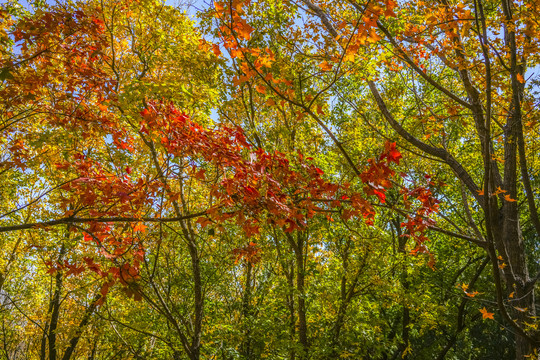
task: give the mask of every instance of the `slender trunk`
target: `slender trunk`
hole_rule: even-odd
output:
[[[89,306],[86,310],[76,330],[75,335],[71,339],[69,345],[64,354],[61,360],[70,360],[74,352],[82,334],[89,322],[92,315],[96,309],[98,303],[101,298],[101,294],[99,292],[94,298]],[[93,354],[95,351],[95,347],[94,345],[92,352]]]
[[[406,350],[409,346],[410,337],[409,332],[409,327],[411,319],[410,316],[410,310],[405,301],[402,306],[402,341],[397,350],[398,358],[407,359],[409,358]],[[398,218],[392,220],[393,223],[398,244],[398,254],[403,257],[407,256],[406,245],[408,237],[403,236],[401,225],[400,226],[401,220]],[[400,278],[405,297],[409,291],[410,285],[407,274],[406,262],[402,262]]]
[[[341,331],[344,325],[348,307],[356,293],[356,290],[362,270],[366,263],[366,258],[363,259],[363,263],[356,272],[349,286],[347,286],[347,275],[349,272],[349,251],[352,241],[349,239],[342,253],[342,261],[343,273],[340,284],[340,303],[330,338],[330,351],[326,358],[326,359],[331,360],[335,359],[339,357],[339,342]]]
[[[295,341],[296,335],[296,316],[295,312],[294,291],[294,268],[292,265],[290,271],[287,271],[286,273],[288,288],[288,292],[286,296],[287,305],[289,313],[289,331],[290,339],[291,343]],[[295,348],[291,346],[289,357],[290,355],[290,360],[296,360],[296,355]]]
[[[250,327],[249,323],[251,320],[252,313],[251,308],[251,284],[252,270],[253,266],[248,260],[246,263],[246,274],[243,297],[242,302],[242,313],[244,321],[244,338],[243,342],[241,346],[243,355],[247,359],[251,359],[252,355],[251,342]]]
[[[49,360],[56,360],[57,356],[56,341],[56,335],[58,324],[60,304],[60,300],[63,283],[63,275],[62,271],[58,271],[55,277],[55,289],[53,297],[51,300],[52,306],[51,318],[49,327],[49,331],[47,336],[48,340],[48,345]]]
[[[194,304],[193,334],[191,340],[191,344],[187,344],[187,339],[177,325],[176,327],[179,334],[183,341],[183,344],[187,354],[191,360],[200,360],[200,355],[201,337],[204,305],[203,288],[200,265],[200,260],[195,233],[189,221],[184,220],[180,220],[179,223],[186,241],[191,260],[193,280]],[[141,134],[142,139],[151,151],[153,164],[161,181],[168,187],[168,183],[167,178],[163,172],[160,164],[154,142],[146,140]],[[182,217],[184,212],[187,213],[186,202],[184,196],[182,184],[180,185],[180,195],[181,203],[175,200],[172,202],[175,212],[178,217]]]
[[[436,360],[443,360],[448,352],[456,343],[458,339],[459,334],[466,328],[465,317],[466,314],[465,309],[466,303],[472,299],[466,296],[462,299],[458,308],[457,321],[456,331],[451,337],[448,341],[446,345],[436,358]],[[473,277],[469,282],[469,287],[472,289],[480,276],[490,261],[489,257],[486,258],[479,267]],[[472,323],[474,319],[480,317],[480,313],[475,313],[470,322]]]
[[[296,360],[296,353],[294,344],[296,337],[296,319],[295,312],[294,289],[294,281],[295,271],[294,262],[284,256],[280,243],[278,239],[278,235],[274,232],[274,239],[277,252],[287,283],[287,290],[285,296],[286,304],[288,312],[289,342],[290,342],[289,351],[289,360]],[[296,246],[291,235],[286,232],[286,238],[288,241],[290,246],[294,249]]]
[[[63,286],[63,270],[58,270],[55,277],[55,288],[53,296],[51,299],[49,308],[51,309],[51,316],[48,328],[47,338],[48,342],[48,360],[56,360],[57,356],[56,339],[59,315],[61,294]],[[62,244],[58,258],[58,263],[62,262],[66,251],[64,243]]]
[[[195,324],[193,337],[192,342],[192,360],[198,360],[200,357],[200,348],[202,327],[203,309],[203,293],[201,276],[200,265],[200,261],[197,249],[193,243],[190,247],[190,252],[192,260],[193,273],[194,279],[195,311]]]
[[[298,338],[302,351],[300,355],[300,359],[308,359],[308,349],[307,324],[306,315],[305,292],[305,277],[304,254],[304,240],[301,233],[298,231],[297,238],[297,244],[295,249],[296,263],[296,270],[297,274],[296,279],[297,301],[298,307]]]

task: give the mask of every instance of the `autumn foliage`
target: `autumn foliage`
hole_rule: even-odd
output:
[[[539,226],[535,193],[537,163],[533,148],[538,134],[533,88],[527,88],[526,57],[533,66],[538,63],[538,41],[535,3],[442,2],[350,1],[217,1],[199,12],[197,24],[177,8],[152,0],[93,1],[51,4],[37,2],[24,8],[13,1],[0,7],[0,176],[2,183],[0,213],[0,297],[3,349],[8,359],[137,358],[241,359],[434,358],[537,356],[540,344],[534,297],[539,276],[533,276]],[[488,336],[475,334],[481,328],[510,345],[512,351],[481,348]]]

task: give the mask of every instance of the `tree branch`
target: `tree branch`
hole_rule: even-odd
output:
[[[45,228],[58,225],[67,224],[86,223],[97,222],[101,223],[106,222],[146,222],[165,223],[185,220],[201,216],[207,215],[206,211],[190,214],[184,216],[168,218],[136,217],[111,217],[87,218],[67,217],[55,220],[7,226],[0,227],[0,233],[7,232],[30,229],[36,229]]]
[[[395,131],[404,139],[419,149],[431,155],[441,159],[449,166],[450,166],[457,176],[467,186],[473,197],[477,200],[479,204],[483,204],[482,200],[483,196],[479,194],[479,188],[465,168],[445,149],[431,146],[419,140],[403,128],[390,113],[385,103],[377,89],[373,81],[369,80],[368,84],[372,93],[381,112],[385,118]]]

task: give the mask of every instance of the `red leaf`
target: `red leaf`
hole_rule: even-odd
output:
[[[200,217],[195,221],[200,224],[202,228],[204,228],[209,225],[213,222],[206,217]]]

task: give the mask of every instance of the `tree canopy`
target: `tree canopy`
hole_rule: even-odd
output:
[[[0,5],[0,284],[0,354],[7,360],[134,359],[516,359],[539,358],[540,332],[537,311],[540,248],[539,133],[540,4],[533,0],[408,1],[380,0],[230,0],[174,6],[159,0],[99,0],[20,3],[12,0]]]

